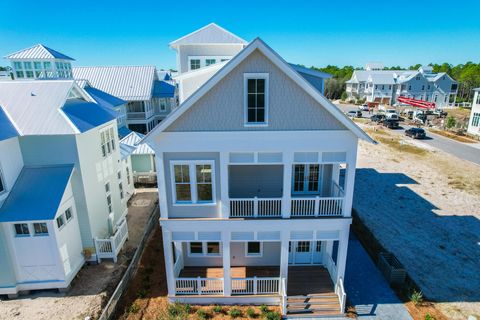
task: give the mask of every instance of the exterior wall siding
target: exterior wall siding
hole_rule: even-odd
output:
[[[188,56],[233,56],[237,54],[243,47],[243,45],[207,45],[203,44],[201,45],[186,45],[180,46],[179,58],[180,68],[180,73],[183,73],[189,71],[188,60]]]
[[[234,131],[261,130],[265,131],[272,130],[276,131],[287,130],[342,130],[346,129],[339,121],[320,105],[302,88],[277,67],[259,51],[255,51],[199,100],[194,106],[168,127],[166,131],[178,132],[187,131]],[[269,122],[268,126],[256,127],[244,127],[244,73],[269,73]]]
[[[23,167],[23,160],[20,147],[18,138],[14,137],[6,140],[0,141],[0,171],[4,180],[2,181],[4,182],[6,191],[0,194],[0,206],[5,199],[8,195],[8,191],[12,188],[20,172]]]
[[[220,192],[221,188],[220,181],[220,166],[219,153],[213,153],[205,152],[203,153],[164,153],[164,170],[166,186],[166,193],[168,212],[169,218],[215,218],[220,216]],[[173,205],[172,184],[172,178],[170,168],[170,161],[174,160],[213,160],[215,165],[215,192],[214,197],[216,205]]]

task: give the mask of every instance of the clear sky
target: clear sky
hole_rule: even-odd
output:
[[[213,21],[248,41],[259,36],[288,61],[307,65],[324,66],[328,64],[361,66],[370,61],[379,61],[387,65],[407,65],[446,62],[456,64],[471,61],[480,63],[480,0],[451,0],[351,1],[325,0],[309,1],[263,1],[259,0],[219,1],[162,0],[152,1],[97,0],[71,1],[43,0],[0,0],[0,56],[40,43],[55,49],[76,59],[75,65],[155,65],[161,68],[175,68],[175,53],[168,47],[168,43]],[[7,61],[1,61],[0,65],[7,65]]]

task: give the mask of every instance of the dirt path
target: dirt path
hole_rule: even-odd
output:
[[[367,129],[380,144],[376,146],[364,143],[360,144],[354,198],[354,206],[360,217],[384,247],[393,252],[404,265],[412,279],[420,286],[427,297],[439,302],[438,307],[451,319],[466,319],[469,314],[480,315],[480,277],[479,273],[480,249],[480,167],[442,152],[420,149],[422,145],[400,137],[390,135],[388,131],[374,131]]]
[[[89,316],[94,318],[101,310],[102,306],[106,304],[108,297],[114,290],[127,267],[141,238],[146,223],[155,206],[158,196],[154,189],[149,192],[140,192],[132,198],[127,219],[129,231],[129,239],[120,254],[116,264],[108,260],[103,260],[101,264],[84,266],[72,283],[71,289],[66,293],[59,293],[55,290],[38,291],[14,300],[0,300],[0,320],[21,320],[25,319],[48,320],[57,320],[84,319]]]

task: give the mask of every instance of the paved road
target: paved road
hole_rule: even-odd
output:
[[[459,142],[449,138],[444,137],[440,135],[429,132],[427,132],[428,139],[422,140],[417,140],[421,143],[423,143],[453,155],[457,157],[474,163],[480,166],[480,144],[468,144]],[[350,104],[338,104],[337,106],[344,112],[355,110],[359,110],[357,106]],[[393,130],[391,131],[400,134],[404,135],[404,130],[411,127],[404,124],[403,129]],[[363,117],[369,117],[368,112],[363,112]]]
[[[366,320],[412,320],[412,319],[406,308],[397,297],[390,287],[365,250],[353,233],[351,233],[349,242],[345,280],[345,288],[349,302],[354,305],[359,319]]]

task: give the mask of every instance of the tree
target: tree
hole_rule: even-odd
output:
[[[346,91],[343,91],[341,95],[341,100],[344,101],[347,99],[348,95]]]

